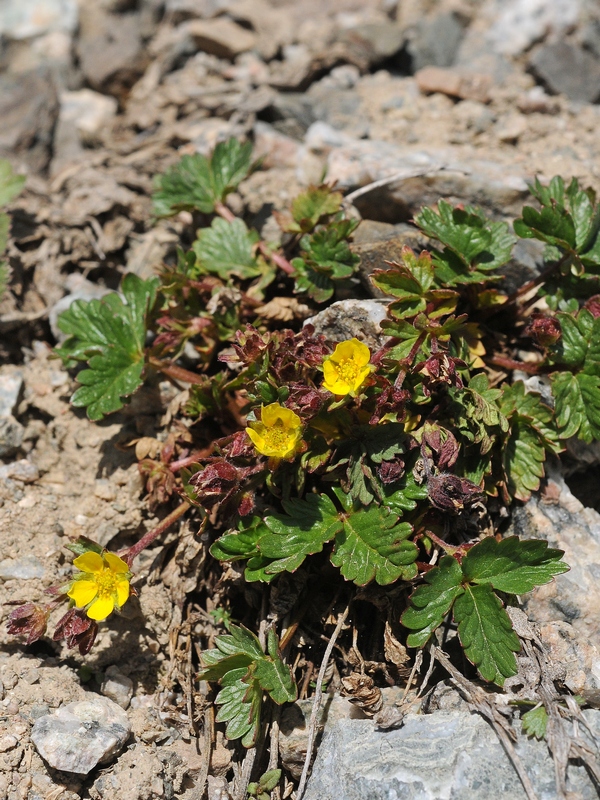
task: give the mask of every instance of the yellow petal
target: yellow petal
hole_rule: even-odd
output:
[[[103,556],[108,566],[112,572],[119,573],[129,573],[129,565],[125,561],[115,554],[110,552],[105,552]]]
[[[370,360],[371,355],[368,347],[355,338],[338,343],[331,358],[335,361],[340,361],[346,359],[352,360],[361,366],[366,365]]]
[[[104,567],[104,562],[101,555],[93,551],[89,551],[74,559],[73,564],[77,569],[87,573],[99,573],[103,571]]]
[[[246,432],[249,437],[256,448],[261,452],[261,448],[264,448],[266,443],[264,437],[255,429],[251,427],[247,427]],[[260,427],[264,429],[264,425]]]
[[[120,609],[124,605],[128,598],[130,593],[130,588],[129,581],[125,580],[121,581],[117,584],[117,604]]]
[[[273,403],[261,407],[261,422],[267,427],[273,426],[280,417],[281,406],[277,403]]]
[[[114,599],[111,595],[101,595],[96,601],[95,600],[87,611],[87,616],[96,621],[101,621],[107,618],[111,614],[114,609],[115,604]]]
[[[98,586],[95,581],[81,580],[76,580],[67,594],[75,603],[78,608],[82,608],[92,601],[98,592]]]
[[[283,424],[284,427],[288,429],[300,428],[302,426],[302,422],[299,416],[294,412],[286,407],[281,407],[279,415],[279,418]]]
[[[366,379],[370,374],[371,370],[368,366],[361,370],[358,374],[356,379],[354,383],[353,390],[356,391],[360,388]]]

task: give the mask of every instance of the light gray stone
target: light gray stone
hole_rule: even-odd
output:
[[[0,5],[0,34],[10,39],[19,40],[35,37],[57,31],[73,32],[77,26],[78,16],[78,6],[76,0],[1,0]]]
[[[415,72],[427,65],[446,67],[453,65],[464,31],[464,27],[458,17],[452,13],[443,12],[434,16],[420,20],[408,46],[408,51],[412,58],[412,68]]]
[[[107,697],[124,709],[128,708],[132,698],[133,692],[133,684],[132,680],[121,672],[118,667],[113,665],[108,667],[105,671],[103,680],[101,686],[101,691],[104,696]]]
[[[0,480],[12,479],[24,483],[33,483],[39,479],[39,470],[37,466],[26,459],[22,459],[5,465],[0,466]]]
[[[43,564],[36,556],[26,555],[15,559],[11,558],[3,559],[0,563],[0,579],[6,580],[17,579],[21,580],[38,579],[43,577],[45,572]]]
[[[9,457],[17,451],[23,442],[24,428],[12,415],[0,417],[0,458],[4,458]]]
[[[556,38],[563,36],[569,28],[577,22],[582,10],[581,0],[488,0],[481,12],[481,18],[492,20],[484,38],[487,44],[491,45],[498,53],[511,56],[517,56],[526,51],[532,44],[545,38],[549,33]]]
[[[0,417],[8,417],[14,413],[20,398],[23,385],[23,375],[22,370],[16,370],[14,371],[0,375]]]
[[[334,303],[323,311],[306,320],[304,326],[310,324],[314,326],[316,335],[322,335],[332,342],[340,342],[355,337],[366,344],[372,349],[379,349],[388,337],[382,333],[381,322],[387,318],[387,304],[379,300],[343,300]]]
[[[38,752],[52,768],[63,771],[86,775],[99,764],[106,763],[119,753],[127,740],[131,731],[131,725],[124,710],[109,698],[97,696],[84,701],[70,703],[61,707],[53,714],[41,717],[35,723],[31,732],[31,738]]]
[[[518,777],[494,731],[481,716],[463,711],[438,711],[430,715],[408,716],[403,727],[395,730],[379,731],[371,720],[338,720],[326,734],[319,749],[303,800],[421,800],[470,800],[488,798],[495,800],[525,800],[526,795]],[[555,786],[553,765],[546,743],[519,736],[516,749],[539,797],[545,800],[558,800]],[[598,795],[584,767],[571,765],[568,772],[568,788],[578,800],[594,800]],[[595,733],[600,733],[600,711],[588,711],[585,716]]]
[[[60,343],[68,337],[62,332],[58,326],[58,319],[61,314],[68,309],[75,300],[80,300],[89,301],[93,299],[100,299],[111,291],[90,281],[89,281],[79,274],[75,273],[67,277],[65,283],[65,287],[70,293],[61,298],[59,301],[52,306],[49,312],[49,320],[51,331],[55,338]]]
[[[538,79],[553,93],[565,95],[575,102],[596,102],[600,97],[600,60],[582,48],[568,42],[560,41],[544,45],[535,52],[530,61],[530,68]]]

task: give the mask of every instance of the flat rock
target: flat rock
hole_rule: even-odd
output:
[[[74,32],[77,26],[78,16],[78,6],[76,0],[4,0],[0,5],[0,34],[10,39],[17,40],[27,39],[58,31]]]
[[[415,76],[420,91],[427,94],[438,92],[453,97],[485,103],[489,100],[489,93],[492,86],[492,78],[488,75],[458,71],[453,69],[434,66],[426,66],[418,71]]]
[[[22,370],[15,370],[11,372],[6,372],[0,375],[0,417],[7,417],[13,414],[20,399],[23,386],[23,374]]]
[[[478,205],[495,217],[504,218],[508,215],[519,215],[529,192],[524,176],[510,171],[505,165],[473,158],[467,162],[450,147],[426,150],[411,149],[393,143],[374,140],[356,140],[332,148],[327,158],[327,180],[336,181],[339,188],[353,189],[384,179],[398,177],[385,186],[369,192],[356,200],[355,204],[363,217],[385,221],[407,220],[425,205],[435,205],[442,197],[455,205],[461,203]]]
[[[257,40],[257,35],[225,17],[220,17],[215,19],[205,20],[192,20],[184,24],[187,32],[193,39],[200,50],[221,58],[230,59],[256,46]]]
[[[121,708],[125,709],[129,706],[133,693],[133,684],[132,680],[121,672],[118,667],[113,665],[108,667],[105,671],[101,686],[101,691],[103,695],[118,704]]]
[[[365,343],[372,349],[379,349],[388,337],[382,333],[381,322],[387,318],[387,304],[379,300],[343,300],[334,303],[323,311],[306,320],[304,325],[310,324],[314,326],[316,335],[323,335],[332,342],[340,342],[354,337]]]
[[[529,62],[530,69],[535,75],[552,93],[565,95],[572,100],[580,102],[596,102],[600,97],[600,60],[582,48],[569,42],[561,41],[544,45],[535,52]]]
[[[33,483],[39,479],[39,470],[37,466],[26,459],[20,459],[20,460],[0,466],[0,479],[10,479],[26,483]]]
[[[387,731],[377,730],[373,721],[342,719],[333,724],[321,743],[303,800],[390,800],[397,797],[406,800],[471,800],[475,798],[492,798],[496,800],[525,800],[526,795],[518,777],[494,731],[481,716],[463,711],[438,711],[429,715],[407,717],[403,728]],[[516,747],[538,796],[548,800],[558,800],[554,778],[554,768],[546,743],[528,739],[520,734]],[[568,771],[567,787],[578,800],[590,800],[597,798],[597,793],[584,767],[571,765]],[[593,731],[600,733],[600,711],[586,711],[585,715]]]
[[[4,580],[14,580],[12,579],[24,580],[39,579],[43,577],[45,572],[44,567],[40,560],[34,556],[26,555],[15,559],[11,558],[3,559],[0,563],[0,578]]]
[[[425,17],[418,22],[412,35],[408,47],[408,51],[412,59],[412,69],[416,72],[426,66],[448,67],[453,64],[464,34],[464,26],[455,13],[442,12],[430,17]]]
[[[34,172],[41,172],[47,167],[51,151],[53,132],[58,112],[58,100],[52,77],[48,71],[37,70],[16,75],[5,74],[0,75],[0,116],[2,123],[0,130],[0,157],[8,157],[20,159]]]
[[[87,700],[70,703],[59,708],[56,712],[37,719],[31,731],[31,738],[38,752],[52,768],[63,771],[86,775],[99,764],[107,763],[122,749],[131,731],[131,725],[126,713],[118,704],[107,698],[98,696]]]
[[[390,298],[374,286],[369,278],[376,269],[390,269],[390,262],[402,262],[402,248],[407,246],[417,252],[427,248],[429,240],[416,228],[404,223],[393,225],[364,219],[360,224],[356,232],[360,236],[360,241],[356,242],[356,235],[352,248],[353,252],[360,256],[359,275],[364,288],[377,298]],[[384,237],[384,229],[390,235]]]

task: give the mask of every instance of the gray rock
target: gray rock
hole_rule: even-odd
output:
[[[315,121],[315,117],[311,103],[305,94],[296,92],[276,93],[269,110],[273,118],[273,127],[280,132],[297,139],[301,140],[304,134]]]
[[[4,74],[0,76],[0,118],[2,122],[0,129],[0,157],[9,157],[19,159],[26,163],[32,171],[41,172],[47,167],[50,156],[53,132],[58,112],[58,101],[53,81],[48,71],[37,70],[16,75]]]
[[[60,93],[60,110],[54,138],[54,155],[51,171],[55,175],[66,165],[90,154],[84,147],[97,145],[101,140],[102,129],[110,123],[117,113],[118,104],[115,98],[87,89],[77,91]]]
[[[45,572],[44,567],[40,560],[36,556],[25,556],[15,559],[11,558],[3,559],[0,563],[0,578],[4,580],[18,579],[23,580],[38,579],[43,577]]]
[[[107,763],[121,750],[128,738],[131,731],[131,725],[124,710],[110,699],[103,697],[94,697],[87,700],[67,704],[58,709],[55,713],[39,718],[35,723],[31,732],[31,738],[38,752],[52,768],[63,771],[86,775],[99,764]]]
[[[169,17],[175,25],[186,20],[194,18],[208,19],[215,16],[227,7],[229,0],[167,0],[165,10]]]
[[[101,687],[102,694],[118,704],[121,708],[125,709],[129,707],[133,693],[133,684],[132,680],[121,672],[117,666],[109,666],[105,671]]]
[[[4,458],[12,456],[22,445],[25,428],[11,415],[0,417],[0,458]]]
[[[20,399],[21,393],[23,386],[23,374],[21,370],[16,370],[11,372],[6,372],[0,375],[0,417],[7,417],[13,414]]]
[[[439,711],[430,715],[408,716],[402,729],[379,731],[371,720],[340,720],[326,733],[317,755],[303,800],[390,800],[398,798],[420,800],[473,800],[477,798],[492,798],[496,800],[525,800],[526,795],[518,777],[494,731],[482,717],[462,711]],[[539,797],[549,800],[559,799],[555,787],[553,763],[546,744],[519,735],[516,749]],[[568,788],[578,800],[596,799],[598,795],[584,767],[571,765],[568,771]],[[600,711],[587,711],[586,718],[594,733],[600,733]]]
[[[58,328],[58,316],[68,309],[75,300],[83,300],[88,301],[94,299],[98,299],[110,293],[110,290],[89,281],[79,274],[75,273],[67,277],[65,283],[65,287],[70,293],[64,296],[50,308],[49,315],[49,321],[52,334],[59,343],[65,340],[68,337]]]
[[[531,620],[543,625],[557,621],[566,622],[573,626],[581,640],[595,647],[600,653],[600,514],[593,509],[585,508],[579,500],[574,497],[560,474],[552,472],[543,497],[533,497],[522,507],[515,508],[509,532],[524,538],[545,539],[551,547],[556,547],[564,551],[564,560],[570,567],[570,571],[555,578],[551,583],[537,588],[523,598],[524,608]]]
[[[528,281],[537,278],[544,265],[543,253],[545,249],[545,244],[539,240],[531,239],[518,239],[509,262],[500,269],[503,279],[501,286],[504,291],[510,294],[518,289]]]
[[[199,49],[221,58],[232,59],[236,56],[253,48],[257,42],[255,34],[225,17],[220,17],[215,19],[203,20],[192,20],[183,24],[194,40]]]
[[[563,41],[544,45],[534,53],[529,63],[530,68],[538,80],[542,82],[547,89],[553,93],[566,95],[572,100],[580,102],[596,102],[600,97],[600,61],[582,48],[574,44]]]
[[[305,321],[304,326],[310,324],[314,326],[316,335],[322,334],[329,340],[333,342],[340,342],[355,337],[369,346],[372,350],[379,349],[388,338],[382,333],[381,322],[387,318],[387,311],[386,304],[379,300],[343,300],[334,303],[323,311]]]
[[[429,240],[416,228],[405,223],[394,225],[368,220],[363,220],[358,227],[352,247],[353,252],[360,256],[359,271],[361,282],[366,290],[376,298],[390,298],[372,284],[370,277],[376,269],[390,269],[389,262],[402,262],[402,248],[407,246],[418,253],[422,250],[427,248]]]
[[[333,147],[327,158],[327,176],[343,189],[354,189],[382,179],[398,176],[396,180],[385,186],[369,192],[356,200],[355,204],[363,217],[386,221],[408,219],[424,205],[433,205],[443,198],[455,204],[465,203],[478,205],[493,216],[504,218],[508,215],[518,215],[529,192],[524,176],[509,172],[505,165],[473,158],[466,163],[451,147],[434,150],[417,150],[387,142],[372,140],[360,140]]]
[[[580,33],[580,43],[595,56],[600,60],[600,19],[592,19],[588,24],[584,26]]]
[[[342,32],[340,40],[354,48],[361,49],[360,57],[364,58],[368,66],[374,66],[396,55],[404,46],[406,39],[406,34],[402,28],[392,23],[366,23]]]
[[[408,51],[412,59],[412,68],[414,72],[428,65],[443,67],[451,66],[454,62],[464,33],[464,26],[455,14],[443,12],[431,17],[426,17],[419,21],[408,45]]]
[[[26,459],[22,459],[5,465],[0,466],[0,480],[10,479],[24,483],[33,483],[39,479],[39,470],[37,466]]]

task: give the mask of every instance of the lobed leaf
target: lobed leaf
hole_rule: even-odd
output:
[[[262,702],[262,690],[258,681],[248,677],[248,671],[244,668],[230,670],[222,680],[222,688],[214,701],[220,708],[215,718],[217,722],[227,722],[225,734],[229,740],[240,739],[243,746],[248,748],[255,745],[260,731],[260,721]]]
[[[556,420],[561,438],[566,439],[576,435],[587,443],[600,439],[600,377],[595,375],[589,375],[582,372],[575,374],[568,372],[555,372],[550,375],[552,390],[555,400],[555,406]]]
[[[229,222],[217,216],[212,222],[211,227],[199,230],[193,248],[199,263],[196,267],[196,271],[215,274],[226,281],[233,275],[245,280],[259,276],[262,271],[254,252],[254,246],[259,240],[258,234],[254,231],[250,231],[242,220],[237,218]]]
[[[425,583],[417,588],[410,597],[410,607],[402,614],[401,623],[410,630],[415,632],[409,634],[407,641],[408,647],[421,647],[425,645],[434,631],[439,627],[450,610],[457,597],[464,591],[462,585],[462,570],[456,559],[450,556],[444,556],[436,567],[427,572],[424,579]]]
[[[534,737],[539,740],[544,739],[546,735],[548,716],[545,706],[541,705],[521,715],[522,729],[525,734],[530,737]]]
[[[468,551],[462,562],[462,570],[465,579],[476,584],[488,583],[496,590],[513,594],[522,594],[530,591],[535,587],[548,583],[557,575],[568,571],[568,566],[561,560],[564,554],[562,550],[548,548],[547,542],[542,540],[520,540],[516,535],[499,541],[491,536],[484,539]]]
[[[236,139],[232,138],[224,142],[219,142],[209,159],[200,154],[184,156],[179,163],[162,175],[155,179],[155,191],[153,195],[154,211],[157,216],[169,216],[183,210],[197,210],[207,214],[214,213],[216,203],[222,203],[230,192],[236,189],[238,185],[250,172],[252,147],[250,142],[243,144]]]
[[[464,587],[464,592],[456,598],[453,608],[454,619],[458,626],[459,637],[466,656],[477,668],[484,679],[503,687],[506,678],[516,674],[518,670],[515,653],[520,651],[520,641],[513,629],[510,619],[490,583]]]
[[[292,214],[294,222],[286,228],[291,232],[298,233],[312,231],[324,217],[337,213],[341,208],[343,196],[340,192],[332,191],[331,187],[324,185],[319,186],[312,186],[296,197],[292,203]]]
[[[26,180],[26,176],[15,174],[11,164],[7,159],[0,159],[0,207],[7,205],[21,193]]]

